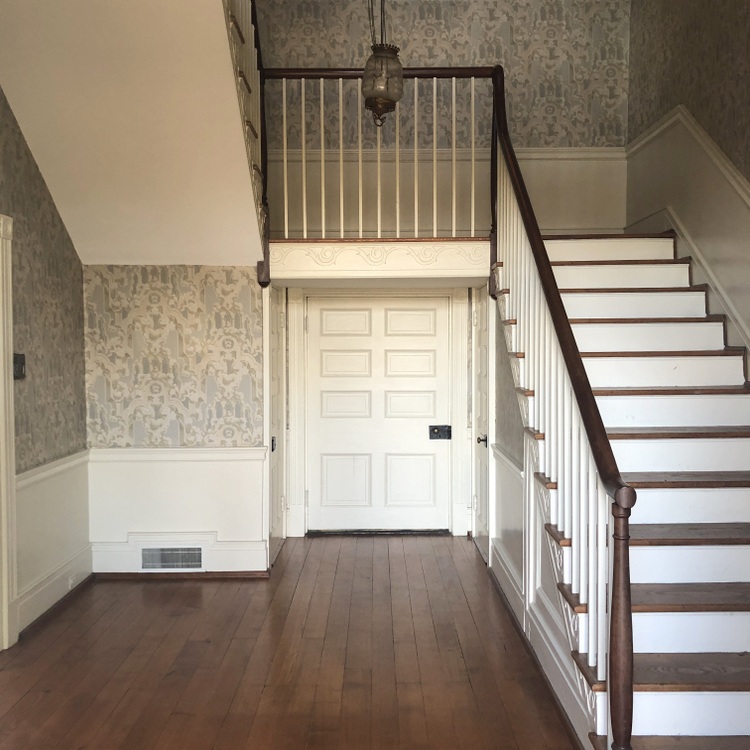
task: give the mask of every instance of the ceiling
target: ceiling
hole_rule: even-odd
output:
[[[221,0],[0,0],[0,82],[82,261],[86,264],[172,264],[253,265],[263,257]]]

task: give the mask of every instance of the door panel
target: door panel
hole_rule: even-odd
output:
[[[430,439],[430,424],[450,424],[450,302],[448,297],[412,298],[382,296],[357,299],[314,297],[308,298],[306,363],[308,530],[391,530],[448,529],[450,525],[451,489],[451,441]]]

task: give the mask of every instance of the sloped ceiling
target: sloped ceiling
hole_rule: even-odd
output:
[[[0,0],[0,82],[82,260],[85,264],[178,264],[253,265],[263,257],[221,0]]]

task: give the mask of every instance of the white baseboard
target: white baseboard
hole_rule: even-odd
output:
[[[201,546],[204,550],[204,569],[214,571],[265,571],[268,567],[268,550],[264,536],[265,472],[266,448],[238,448],[234,449],[92,449],[89,466],[91,520],[90,525],[94,572],[141,572],[140,549],[144,546]]]
[[[735,167],[684,106],[679,106],[627,148],[628,173],[628,197],[627,224],[630,231],[650,231],[672,227],[678,232],[678,254],[694,256],[705,281],[711,286],[716,301],[734,324],[743,344],[750,342],[750,265],[747,260],[750,231],[750,183]]]
[[[77,453],[16,476],[15,540],[16,558],[15,595],[13,609],[20,630],[26,627],[82,581],[92,572],[88,509],[88,450]]]
[[[73,589],[85,580],[92,573],[92,558],[91,547],[87,544],[84,548],[53,570],[43,579],[20,594],[12,604],[19,631],[27,627],[63,598]]]

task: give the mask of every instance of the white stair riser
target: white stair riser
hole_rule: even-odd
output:
[[[750,425],[750,392],[746,395],[705,395],[600,396],[596,398],[603,421],[607,427],[644,426],[700,426],[723,425]]]
[[[674,241],[669,238],[608,238],[604,239],[577,239],[545,240],[545,246],[551,261],[618,260],[666,260],[674,258]]]
[[[635,612],[633,617],[634,653],[692,653],[715,652],[739,652],[750,651],[750,612],[669,612],[647,613]]]
[[[629,293],[563,293],[562,298],[569,318],[599,318],[666,317],[700,317],[706,315],[705,294],[701,292],[658,293],[644,292],[633,292]]]
[[[677,583],[706,582],[750,582],[750,545],[732,545],[704,546],[691,545],[687,546],[630,546],[631,578],[633,583]]]
[[[614,357],[584,358],[584,365],[593,388],[620,387],[635,387],[737,385],[745,382],[742,357],[707,356],[693,357],[667,357]]]
[[[681,439],[618,439],[611,442],[620,471],[627,472],[654,471],[746,471],[750,462],[750,438],[683,438]]]
[[[632,513],[631,522],[638,524],[651,523],[655,524],[672,523],[678,518],[681,523],[750,523],[750,488],[665,488],[663,489],[637,489],[637,501]]]
[[[723,326],[720,322],[700,323],[573,323],[572,328],[580,351],[589,352],[662,351],[697,351],[722,349],[724,345],[724,333]]]
[[[739,735],[750,734],[750,692],[654,692],[636,691],[634,695],[634,714],[633,735]],[[750,748],[750,737],[747,744]]]
[[[689,287],[689,275],[688,266],[684,264],[647,265],[588,265],[556,266],[552,268],[559,288],[565,289],[590,288],[638,288]]]

